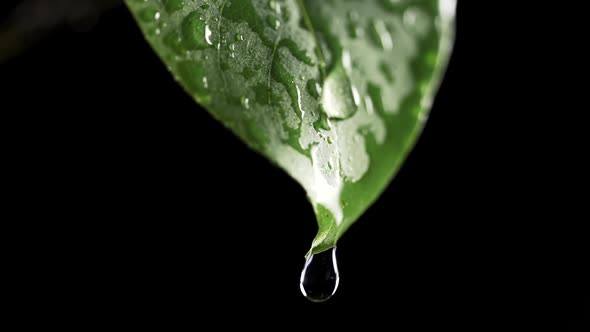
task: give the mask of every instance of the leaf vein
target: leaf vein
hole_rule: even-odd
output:
[[[319,42],[316,31],[307,10],[305,3],[301,0],[297,0],[297,3],[303,17],[305,24],[309,30],[312,34],[315,45],[317,49],[320,64],[319,67],[322,77],[322,82],[326,75],[325,71],[326,63],[325,58],[323,54],[322,48]]]
[[[221,30],[223,11],[225,6],[227,2],[227,0],[223,0],[219,8],[218,25],[218,37],[219,39],[217,45],[217,65],[223,82],[223,86],[225,90],[227,88],[227,84],[224,71],[222,70],[221,63],[221,45],[222,37]]]

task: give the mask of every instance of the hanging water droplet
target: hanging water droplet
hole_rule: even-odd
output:
[[[300,278],[300,290],[306,298],[314,302],[322,302],[328,300],[337,290],[339,283],[339,275],[336,257],[336,247],[335,247],[326,251],[310,256],[306,262]]]

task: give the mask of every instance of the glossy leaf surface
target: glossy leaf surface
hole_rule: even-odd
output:
[[[177,80],[193,98],[251,147],[278,165],[304,187],[316,213],[319,229],[310,252],[317,253],[330,248],[376,199],[393,177],[415,142],[426,120],[450,53],[456,0],[128,0],[128,5],[149,42]]]

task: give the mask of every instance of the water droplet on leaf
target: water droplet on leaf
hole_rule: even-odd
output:
[[[184,44],[187,49],[203,49],[208,47],[212,44],[210,39],[211,35],[211,31],[208,25],[204,21],[202,17],[197,12],[193,12],[184,19],[182,23],[182,31]]]
[[[268,26],[269,26],[275,30],[278,30],[281,24],[281,22],[276,18],[272,16],[267,16],[267,22]]]
[[[341,64],[338,64],[330,73],[324,83],[322,90],[321,102],[324,112],[326,112],[329,118],[340,119],[345,119],[350,117],[358,110],[358,99],[359,101],[358,91],[354,92],[347,74]]]
[[[139,13],[139,17],[142,21],[147,23],[152,22],[158,19],[159,19],[159,13],[157,10],[148,7],[144,9]]]
[[[384,50],[389,50],[393,49],[393,39],[389,30],[385,24],[382,20],[373,20],[370,25],[370,29],[372,40],[376,45]]]
[[[213,46],[213,42],[211,41],[211,37],[212,33],[210,29],[209,25],[205,25],[205,39],[207,43],[208,44],[212,46]]]
[[[210,97],[208,93],[208,81],[206,75],[205,69],[199,64],[195,62],[189,61],[184,61],[178,63],[177,69],[181,78],[185,83],[189,91],[201,102],[206,103],[210,102]]]
[[[320,111],[319,117],[317,121],[314,124],[314,128],[319,131],[321,129],[325,130],[327,131],[331,129],[330,122],[326,113],[322,111]]]
[[[163,0],[163,3],[167,12],[171,14],[181,9],[184,5],[183,1],[181,0]]]
[[[249,109],[250,108],[250,104],[248,103],[250,103],[249,98],[243,96],[242,98],[241,96],[241,102],[242,106],[246,109]]]
[[[316,99],[320,97],[321,93],[321,86],[316,80],[312,79],[310,79],[307,83],[307,90],[310,95]]]

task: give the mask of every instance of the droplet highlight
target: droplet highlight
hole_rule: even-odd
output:
[[[249,109],[250,107],[250,102],[249,98],[242,96],[240,100],[241,100],[241,104],[244,109]]]
[[[212,32],[209,26],[210,25],[205,25],[205,39],[207,43],[208,44],[212,46],[213,46],[213,43],[211,39]]]

